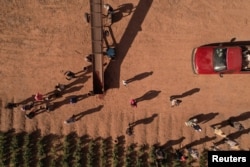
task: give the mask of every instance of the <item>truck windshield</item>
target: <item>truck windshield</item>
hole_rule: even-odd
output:
[[[227,69],[227,65],[226,58],[227,52],[227,48],[215,48],[214,51],[214,57],[213,62],[214,66],[214,70],[218,72],[221,71],[223,71]]]

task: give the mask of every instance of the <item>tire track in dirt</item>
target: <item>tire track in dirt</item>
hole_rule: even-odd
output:
[[[145,114],[145,118],[149,118],[153,119],[149,123],[144,125],[145,130],[145,134],[144,135],[142,140],[141,138],[141,143],[150,144],[155,144],[159,142],[159,125],[161,121],[160,122],[159,113],[157,116],[153,117],[154,114],[155,116],[155,112],[153,115],[150,111],[145,113],[148,113],[146,114]]]
[[[51,133],[52,123],[50,122],[55,122],[57,121],[53,119],[52,121],[51,117],[52,113],[48,113],[44,112],[45,113],[41,113],[41,115],[38,115],[38,127],[43,127],[43,128],[39,130],[41,130],[41,134],[44,135],[49,135]]]
[[[0,98],[0,127],[2,127],[2,122],[1,117],[2,119],[2,114],[3,102],[2,98]]]
[[[150,140],[152,141],[147,142],[150,144],[157,144],[162,145],[166,143],[167,141],[171,139],[169,135],[169,129],[171,122],[171,117],[169,113],[168,112],[164,113],[160,112],[162,113],[158,113],[158,117],[156,117],[154,121],[155,125],[153,126],[155,126],[152,130],[156,131],[155,132],[155,133],[156,134],[152,133],[156,136]]]
[[[139,143],[145,143],[146,141],[147,129],[151,128],[150,127],[150,124],[144,121],[148,118],[148,113],[144,111],[139,111],[139,110],[134,112],[134,122],[132,123],[135,123],[134,130],[134,142]],[[149,122],[152,123],[154,122]]]
[[[7,131],[11,129],[12,129],[13,125],[13,119],[14,109],[6,109],[4,108],[3,110],[3,106],[2,104],[7,104],[9,100],[6,97],[3,101],[3,99],[0,100],[2,101],[1,104],[1,130],[3,131]],[[12,100],[9,101],[13,102],[14,101],[12,97]]]
[[[36,119],[35,117],[31,119],[27,118],[26,119],[25,123],[26,123],[25,127],[25,131],[28,132],[32,132],[38,130],[38,122],[37,117]]]
[[[16,131],[17,133],[20,132],[25,131],[26,125],[26,123],[25,112],[21,111],[19,107],[18,108],[14,110],[14,120],[13,127]]]
[[[2,114],[2,110],[3,102],[1,97],[0,100],[0,127],[2,127],[2,120],[1,122]]]
[[[123,135],[124,134],[126,142],[127,147],[128,146],[133,143],[134,143],[136,135],[135,129],[133,129],[134,133],[134,134],[130,136],[126,134],[126,131],[128,127],[129,123],[133,123],[135,120],[136,109],[132,109],[134,108],[130,109],[130,111],[125,111],[126,119],[125,121],[124,119],[123,126],[124,126],[122,130]]]

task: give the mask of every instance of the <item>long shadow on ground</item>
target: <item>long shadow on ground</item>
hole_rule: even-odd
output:
[[[107,67],[104,73],[105,87],[104,85],[105,89],[106,90],[110,88],[119,88],[120,78],[121,65],[127,53],[138,33],[138,32],[142,30],[141,27],[142,24],[152,4],[153,0],[142,0],[144,1],[139,1],[138,5],[136,7],[129,23],[120,41],[117,46],[117,57],[115,61],[111,61]]]
[[[85,111],[80,113],[76,115],[75,116],[76,119],[75,120],[77,121],[81,119],[83,117],[89,114],[93,114],[92,113],[100,111],[103,107],[103,105],[99,105],[99,106]]]
[[[158,96],[161,91],[151,90],[145,93],[145,94],[140,97],[135,99],[137,101],[135,102],[140,102],[146,100],[150,100]]]
[[[248,112],[245,112],[237,116],[233,116],[228,119],[218,123],[211,125],[212,128],[216,127],[221,128],[225,127],[229,125],[230,125],[229,122],[229,120],[234,121],[232,122],[244,121],[250,118],[250,111],[246,111]]]
[[[154,118],[158,116],[158,114],[154,114],[150,117],[141,119],[136,121],[132,123],[130,123],[130,125],[132,128],[140,124],[148,124],[152,122],[153,122]]]
[[[170,96],[170,99],[181,98],[182,98],[193,95],[194,94],[199,92],[200,90],[200,88],[194,88],[190,90],[183,93],[179,95],[174,95]]]
[[[196,118],[198,120],[197,123],[203,123],[203,124],[211,120],[216,117],[219,113],[209,113],[207,114],[199,114],[194,116],[189,119],[190,120]]]
[[[134,76],[134,77],[127,79],[126,80],[127,83],[129,83],[139,80],[141,80],[153,74],[153,71],[149,72],[144,72]]]

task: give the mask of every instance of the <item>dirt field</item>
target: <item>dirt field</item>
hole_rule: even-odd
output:
[[[106,66],[105,85],[108,89],[103,97],[94,96],[86,97],[74,104],[68,104],[68,97],[75,95],[84,95],[92,89],[92,73],[80,74],[80,78],[69,81],[65,79],[63,73],[68,70],[79,72],[83,66],[91,65],[84,61],[84,57],[91,52],[91,42],[90,25],[85,22],[84,13],[89,11],[89,2],[85,0],[26,0],[18,1],[0,0],[0,77],[2,81],[0,85],[1,110],[0,115],[0,131],[6,131],[13,128],[17,131],[25,131],[29,132],[40,129],[43,135],[51,133],[62,135],[75,131],[80,135],[88,134],[94,138],[99,137],[115,137],[124,135],[127,144],[134,143],[158,144],[176,148],[190,144],[198,149],[211,146],[213,142],[219,142],[221,138],[216,138],[210,126],[224,121],[233,116],[247,129],[239,133],[230,126],[225,126],[221,129],[233,139],[240,143],[240,147],[247,151],[250,147],[249,133],[250,121],[250,111],[248,92],[250,79],[249,75],[226,75],[222,78],[216,75],[206,76],[193,75],[191,64],[192,48],[205,44],[228,41],[234,37],[241,41],[249,41],[249,26],[250,4],[248,0],[235,1],[219,0],[197,0],[145,0],[141,2],[137,0],[108,0],[103,2],[110,4],[115,9],[119,8],[115,17],[115,21],[111,27],[117,49],[117,59]],[[38,92],[45,94],[53,90],[57,83],[66,84],[70,87],[63,96],[54,102],[61,105],[50,113],[44,112],[37,115],[31,120],[25,118],[25,113],[18,107],[12,111],[4,108],[7,102],[23,102]],[[204,114],[199,118],[206,123],[200,123],[203,130],[199,133],[188,127],[183,123],[190,118],[200,114]],[[81,119],[73,124],[67,125],[62,123],[73,114],[83,113]],[[171,108],[169,98],[173,95],[182,95],[180,106]],[[136,122],[134,129],[134,134],[131,138],[125,134],[128,123]],[[129,103],[130,99],[142,97],[137,108],[131,108]],[[120,81],[134,77],[133,81],[125,87]],[[227,146],[220,144],[222,148],[228,150]]]

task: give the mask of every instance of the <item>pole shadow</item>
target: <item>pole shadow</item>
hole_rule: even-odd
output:
[[[145,93],[145,94],[140,97],[135,99],[137,103],[138,102],[146,100],[150,100],[158,96],[161,91],[151,90]]]
[[[81,119],[81,118],[85,116],[93,113],[96,112],[100,111],[103,107],[103,105],[99,105],[98,107],[87,110],[76,115],[75,116],[75,121],[77,121]]]
[[[170,99],[182,98],[193,95],[194,94],[199,92],[200,90],[200,88],[194,88],[190,90],[185,92],[180,95],[174,95],[170,96]]]
[[[129,83],[133,82],[137,80],[141,80],[153,74],[153,71],[149,72],[144,72],[140,74],[136,75],[135,76],[131,78],[126,80],[127,83]]]
[[[153,121],[158,115],[159,114],[154,114],[150,117],[141,119],[136,121],[132,123],[130,123],[130,127],[133,128],[138,125],[141,124],[148,124],[152,122],[153,122]]]
[[[105,83],[105,90],[112,88],[119,88],[120,84],[119,85],[120,77],[121,65],[128,51],[136,37],[138,33],[142,30],[141,27],[142,24],[153,2],[153,0],[142,0],[144,1],[139,1],[138,5],[136,7],[129,23],[122,37],[120,41],[117,46],[117,56],[115,61],[111,61],[108,65],[104,73]]]
[[[210,113],[206,114],[199,114],[194,116],[189,119],[190,120],[195,118],[199,121],[196,122],[199,124],[199,123],[203,123],[203,124],[215,118],[219,113]]]

